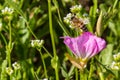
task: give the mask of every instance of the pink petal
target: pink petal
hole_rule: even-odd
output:
[[[93,39],[95,38],[90,38],[86,44],[85,43],[86,49],[86,58],[90,58],[98,53],[98,46],[95,40]]]
[[[89,32],[84,32],[82,35],[75,38],[72,38],[68,36],[64,37],[64,42],[71,50],[77,57],[84,58],[88,58],[88,59],[94,56],[98,53],[103,49],[105,48],[106,44],[105,40],[104,40],[100,38],[99,38],[91,33]]]
[[[99,52],[106,47],[106,41],[104,39],[96,37],[95,35],[94,38],[96,41],[98,45],[98,50],[99,48],[98,52]]]
[[[84,58],[86,55],[86,47],[83,45],[88,41],[89,37],[90,36],[86,37],[88,34],[83,34],[83,35],[78,37],[77,42],[78,49],[80,53],[79,54],[81,55],[78,55],[82,58]]]
[[[77,52],[74,45],[75,43],[73,42],[76,42],[75,39],[72,38],[68,36],[62,38],[64,38],[64,43],[68,46],[66,47],[70,48],[70,49],[75,55]]]

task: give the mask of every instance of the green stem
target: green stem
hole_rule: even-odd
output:
[[[7,42],[3,34],[1,32],[0,35],[1,35],[3,40],[5,44],[6,46],[7,44]]]
[[[17,70],[13,70],[15,71],[15,74],[16,80],[18,80],[17,77]]]
[[[41,47],[47,52],[45,53],[49,53],[48,54],[52,59],[52,56],[44,46]]]
[[[114,4],[113,5],[113,10],[114,10],[118,2],[118,0],[115,0]]]
[[[75,76],[76,78],[74,79],[78,80],[78,70],[79,69],[75,68]]]
[[[8,62],[10,68],[11,66],[11,54],[10,56],[12,49],[12,32],[11,25],[11,21],[9,21],[9,43],[6,47],[7,57],[6,55]]]
[[[85,73],[85,69],[82,71],[80,71],[80,80],[89,80],[87,78],[87,74]]]
[[[63,22],[61,18],[59,9],[59,5],[57,0],[53,0],[53,2],[57,10],[58,16],[58,18],[55,16],[57,20],[58,23],[65,33],[66,35],[70,35],[69,31],[67,30],[63,24]],[[59,20],[58,21],[58,19],[59,19]]]
[[[35,71],[34,75],[35,73],[36,80],[40,80],[37,75]]]
[[[9,35],[10,33],[9,38],[10,36],[9,43],[9,48],[13,47],[12,46],[12,32],[11,25],[11,21],[9,21]]]
[[[65,26],[63,26],[62,22],[61,22],[56,18],[58,23],[62,29],[64,31],[65,35],[69,35],[70,36],[71,35],[67,29],[66,30]]]
[[[56,80],[59,80],[58,69],[59,68],[55,68]]]
[[[59,20],[60,20],[61,23],[62,21],[60,14],[59,7],[57,0],[53,0],[55,6],[57,10]]]
[[[11,66],[11,57],[10,53],[11,55],[10,50],[7,56],[8,56],[8,62],[10,68]]]
[[[102,72],[99,72],[99,74],[100,80],[104,80],[104,77]]]
[[[55,43],[54,38],[53,30],[52,23],[52,18],[51,5],[51,0],[48,0],[48,6],[49,18],[49,24],[50,34],[52,43],[53,53],[55,58],[57,56],[56,51]],[[56,80],[59,80],[58,69],[59,68],[55,68]],[[58,63],[57,62],[57,64],[58,64]]]
[[[92,76],[94,69],[93,62],[94,64],[94,58],[92,58],[90,64],[90,68],[88,78],[90,79]]]
[[[10,19],[8,24],[9,28],[9,42],[7,46],[6,44],[6,55],[7,53],[6,58],[8,62],[9,67],[11,67],[11,57],[12,45],[12,30],[11,25],[11,21]],[[12,80],[12,76],[10,74],[10,80]]]
[[[39,51],[41,58],[43,65],[43,66],[45,73],[45,77],[48,78],[47,71],[44,59],[42,54],[41,49],[36,49]]]
[[[54,56],[56,56],[56,51],[55,44],[53,31],[52,22],[52,18],[51,5],[51,0],[48,0],[48,4],[49,16],[49,25],[50,33],[52,44]]]
[[[32,35],[33,35],[35,39],[39,39],[37,37],[31,29],[27,21],[28,20],[25,20],[27,25],[27,27]]]

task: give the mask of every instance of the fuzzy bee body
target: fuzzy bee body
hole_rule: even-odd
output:
[[[71,19],[71,22],[72,26],[76,27],[74,28],[79,28],[83,30],[85,32],[89,31],[88,30],[84,23],[82,19],[76,18],[74,15]]]

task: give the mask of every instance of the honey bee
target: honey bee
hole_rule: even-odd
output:
[[[86,26],[85,25],[85,24],[82,19],[78,18],[75,16],[74,15],[71,19],[71,25],[75,27],[76,28],[80,28],[83,32],[87,32],[88,30]]]

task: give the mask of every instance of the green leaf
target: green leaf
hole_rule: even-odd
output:
[[[114,23],[111,21],[109,21],[108,26],[114,34],[116,37],[117,35],[117,31],[115,27],[115,23]]]
[[[69,76],[68,75],[64,67],[61,67],[62,76],[65,77]]]
[[[112,54],[113,48],[113,44],[108,44],[106,48],[101,52],[100,57],[102,61],[102,64],[106,65],[110,65],[112,63],[113,59]]]
[[[4,60],[2,64],[2,67],[1,76],[0,80],[7,80],[6,68],[7,66],[7,60]]]
[[[25,20],[22,18],[21,17],[19,21],[18,25],[19,23],[19,28],[17,32],[18,32],[21,43],[25,44],[24,43],[28,40],[30,34],[28,29],[26,28],[25,24]]]

